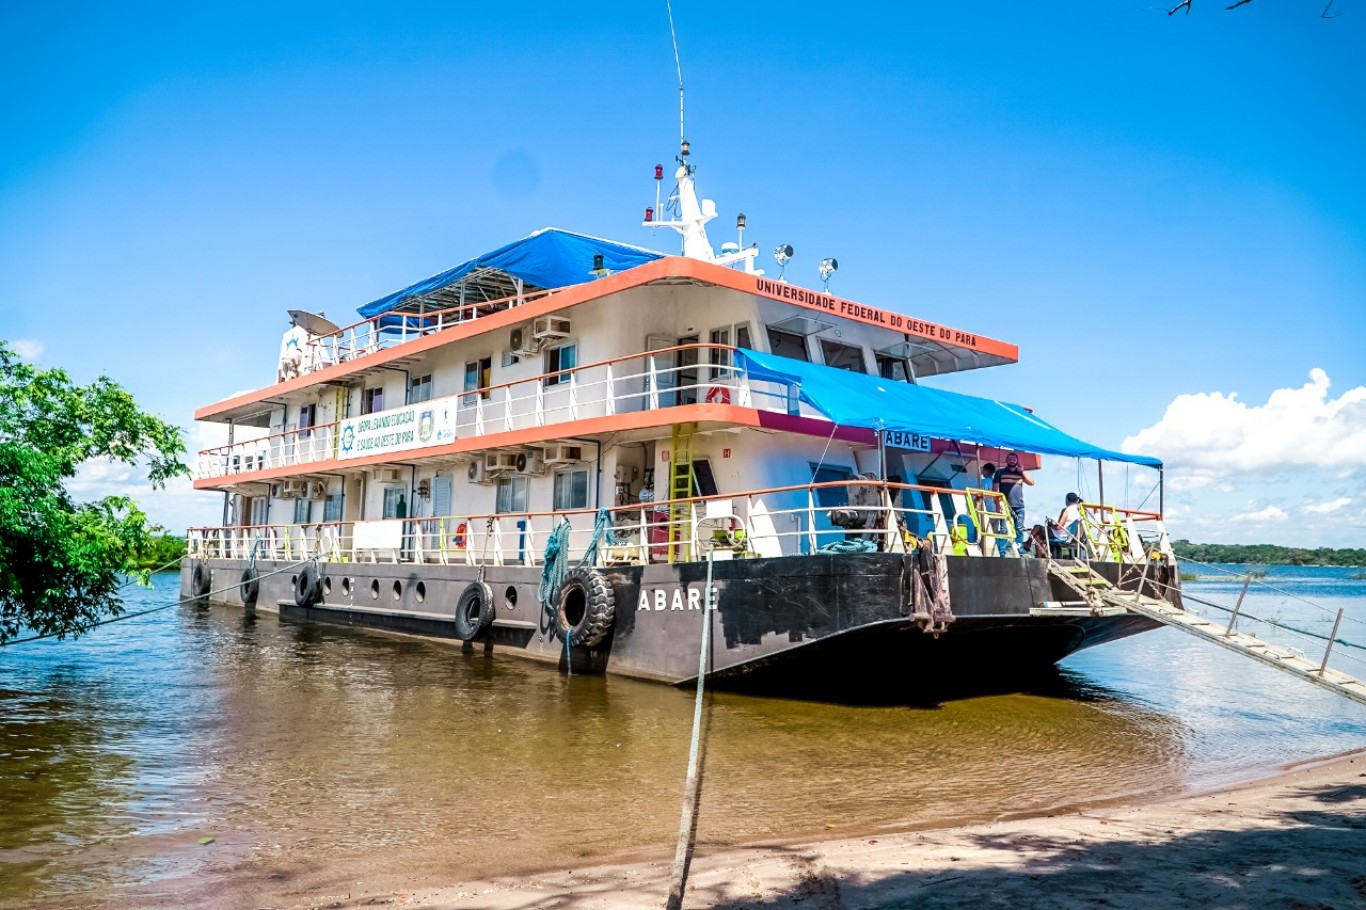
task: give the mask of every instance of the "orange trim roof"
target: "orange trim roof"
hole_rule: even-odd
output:
[[[593,281],[570,286],[528,303],[479,318],[461,326],[428,335],[349,361],[324,368],[197,409],[195,420],[210,420],[222,413],[308,387],[334,381],[467,338],[515,326],[535,318],[631,289],[665,280],[688,280],[759,296],[968,350],[997,356],[1012,362],[1019,360],[1016,345],[814,291],[686,257],[671,256]]]

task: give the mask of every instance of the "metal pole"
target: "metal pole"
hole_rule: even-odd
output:
[[[671,886],[665,910],[681,910],[692,851],[696,808],[699,800],[699,759],[705,677],[710,646],[710,632],[712,621],[713,599],[712,595],[714,546],[708,552],[706,584],[694,714],[689,760],[676,854],[673,866]]]
[[[1326,670],[1329,657],[1331,650],[1336,638],[1344,610],[1340,608],[1337,614],[1333,628],[1330,634],[1329,639],[1321,665],[1318,672],[1321,677]]]
[[[1097,460],[1098,471],[1099,493],[1099,504],[1104,506],[1105,500],[1104,480],[1103,469],[1103,461]]]
[[[1165,519],[1165,500],[1164,467],[1159,467],[1159,515]]]
[[[1244,580],[1244,584],[1236,603],[1225,632],[1225,638],[1231,634],[1238,616],[1246,594],[1250,585],[1251,576],[1247,575]]]

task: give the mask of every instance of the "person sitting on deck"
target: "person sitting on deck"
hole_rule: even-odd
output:
[[[1049,537],[1051,554],[1055,558],[1060,558],[1067,549],[1073,558],[1080,558],[1081,553],[1080,528],[1081,518],[1080,509],[1081,497],[1075,493],[1068,493],[1065,500],[1065,505],[1057,520],[1049,522]]]

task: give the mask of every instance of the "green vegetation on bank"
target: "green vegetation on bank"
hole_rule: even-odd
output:
[[[187,543],[184,537],[167,534],[161,534],[149,537],[146,549],[136,560],[136,568],[141,571],[153,571],[170,568],[174,570],[187,551]]]
[[[179,429],[139,410],[131,395],[106,376],[79,387],[60,369],[41,370],[23,361],[0,340],[0,645],[25,631],[61,637],[85,632],[106,617],[123,613],[119,591],[128,575],[164,564],[155,531],[132,499],[113,495],[94,502],[76,503],[66,486],[84,463],[101,459],[146,466],[150,486],[161,487],[169,479],[189,472],[180,459],[186,449]]]
[[[1264,544],[1252,545],[1198,544],[1185,540],[1173,541],[1173,547],[1178,559],[1214,563],[1277,565],[1309,565],[1366,567],[1366,549],[1295,548]]]

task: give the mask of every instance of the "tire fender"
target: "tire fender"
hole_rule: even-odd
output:
[[[615,596],[612,586],[599,570],[589,567],[578,567],[569,572],[559,590],[556,600],[556,628],[558,637],[563,640],[567,635],[571,646],[590,649],[599,645],[611,632],[615,615]]]
[[[321,586],[316,571],[312,565],[307,565],[295,576],[294,589],[294,599],[297,606],[308,607],[318,603],[321,599]]]
[[[260,588],[259,573],[251,566],[242,571],[239,584],[239,593],[244,606],[253,607],[257,603]]]
[[[458,638],[469,641],[475,640],[485,633],[494,619],[495,609],[492,589],[488,584],[475,581],[466,586],[457,603],[455,615],[455,631]]]
[[[212,573],[205,562],[197,562],[193,567],[190,584],[190,592],[193,597],[200,598],[207,596],[211,589],[212,583]]]

